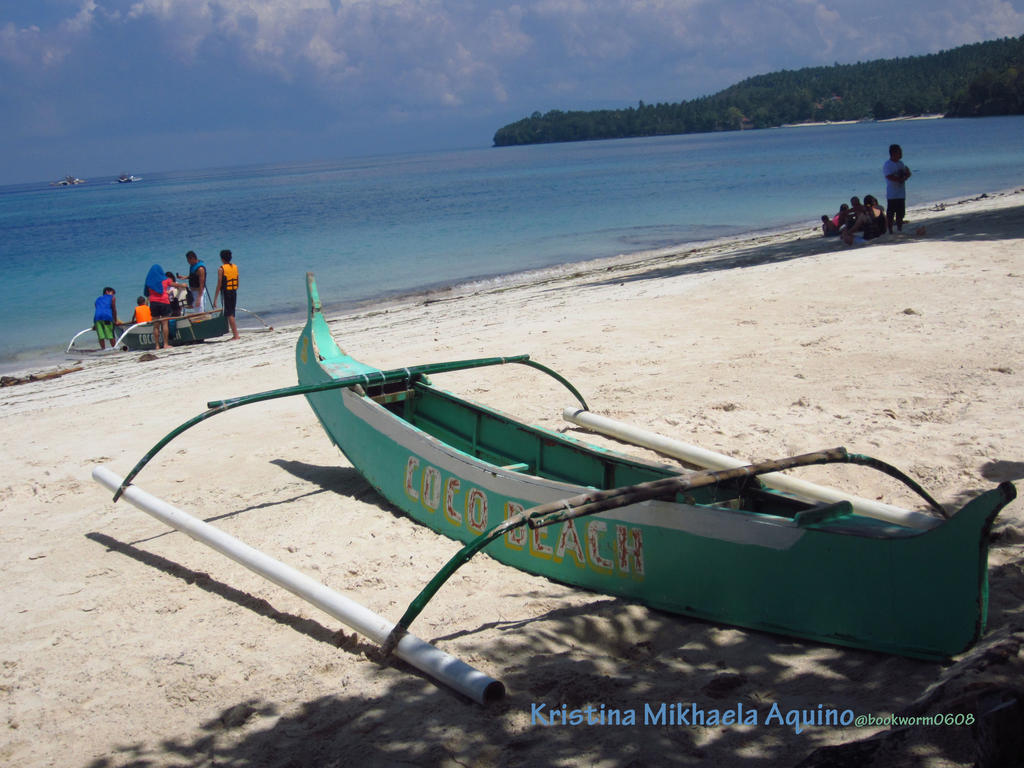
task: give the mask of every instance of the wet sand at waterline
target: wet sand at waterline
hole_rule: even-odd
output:
[[[98,463],[124,475],[155,442],[211,400],[293,385],[296,326],[156,354],[112,353],[87,359],[74,373],[0,389],[4,476],[0,494],[3,622],[0,635],[1,762],[21,766],[265,766],[369,764],[468,765],[799,764],[818,749],[879,735],[860,750],[855,765],[965,765],[1019,745],[1024,659],[1024,506],[1016,500],[997,519],[991,542],[989,632],[977,647],[946,665],[809,643],[675,616],[523,574],[479,556],[446,585],[413,626],[414,633],[505,683],[508,696],[487,708],[466,701],[398,662],[384,661],[376,647],[312,606],[111,496],[89,478]],[[774,458],[840,445],[898,464],[948,507],[1003,480],[1023,478],[1024,195],[1018,191],[911,211],[905,233],[849,249],[808,229],[580,264],[510,288],[387,306],[331,321],[335,338],[355,358],[384,368],[466,358],[527,353],[571,379],[594,411],[747,460]],[[303,398],[288,398],[226,412],[182,435],[139,474],[137,485],[394,620],[458,545],[407,519],[380,498],[329,442]],[[583,433],[560,420],[572,397],[532,369],[509,366],[435,376],[435,383],[523,419],[635,454],[655,456]],[[794,726],[786,716],[834,709],[864,715],[970,715],[983,726]],[[845,466],[809,468],[799,476],[898,504],[917,504],[885,476]],[[688,715],[683,724],[649,721],[662,706]],[[591,714],[592,723],[561,725],[562,707]],[[612,710],[637,714],[634,724],[609,724]],[[821,584],[840,600],[854,584]],[[742,724],[707,724],[732,712]]]

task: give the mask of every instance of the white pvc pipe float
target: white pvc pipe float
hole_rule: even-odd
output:
[[[569,422],[593,431],[676,458],[707,469],[727,469],[744,466],[747,462],[695,446],[574,407],[563,409],[563,419]],[[828,502],[849,501],[857,514],[910,528],[925,530],[933,528],[941,522],[937,517],[917,511],[909,510],[844,493],[835,489],[815,484],[779,473],[769,473],[758,476],[768,487],[816,500]]]
[[[314,605],[376,643],[383,645],[394,628],[393,623],[315,580],[255,549],[215,527],[186,513],[132,485],[125,490],[123,497],[134,506],[217,551]],[[481,704],[486,704],[499,699],[505,694],[503,684],[407,632],[394,648],[395,655],[439,681]],[[119,488],[123,479],[104,466],[96,466],[92,472],[93,479],[113,492]]]

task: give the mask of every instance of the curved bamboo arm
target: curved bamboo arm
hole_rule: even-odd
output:
[[[122,332],[115,343],[115,346],[120,346],[122,341],[127,334],[136,328],[143,325],[152,324],[153,321],[147,321],[145,322],[135,323],[131,325],[126,329]]]
[[[564,377],[552,369],[544,365],[532,360],[527,357],[527,359],[513,361],[532,367],[545,373],[559,382],[568,389],[582,406],[584,410],[589,410],[583,397],[573,385]]]
[[[66,350],[66,353],[70,352],[74,346],[75,342],[82,336],[86,334],[94,331],[94,327],[89,327],[77,333],[71,340]]]
[[[197,424],[215,415],[240,406],[285,397],[309,394],[359,385],[371,386],[406,380],[410,382],[431,374],[513,363],[526,364],[543,371],[562,383],[583,403],[583,399],[570,383],[551,369],[530,360],[528,354],[509,357],[484,358],[428,364],[384,371],[376,371],[358,374],[315,384],[299,385],[232,398],[207,402],[208,410],[183,423],[155,444],[140,460],[125,477],[113,498],[116,503],[126,488],[142,469],[159,451],[176,437]]]

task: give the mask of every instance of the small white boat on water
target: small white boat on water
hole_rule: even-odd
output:
[[[86,181],[71,175],[69,175],[64,177],[64,179],[50,183],[51,186],[59,186],[61,187],[81,184]]]
[[[140,181],[143,179],[140,177],[136,177],[133,175],[123,174],[123,173],[118,176],[117,183],[130,183]]]

